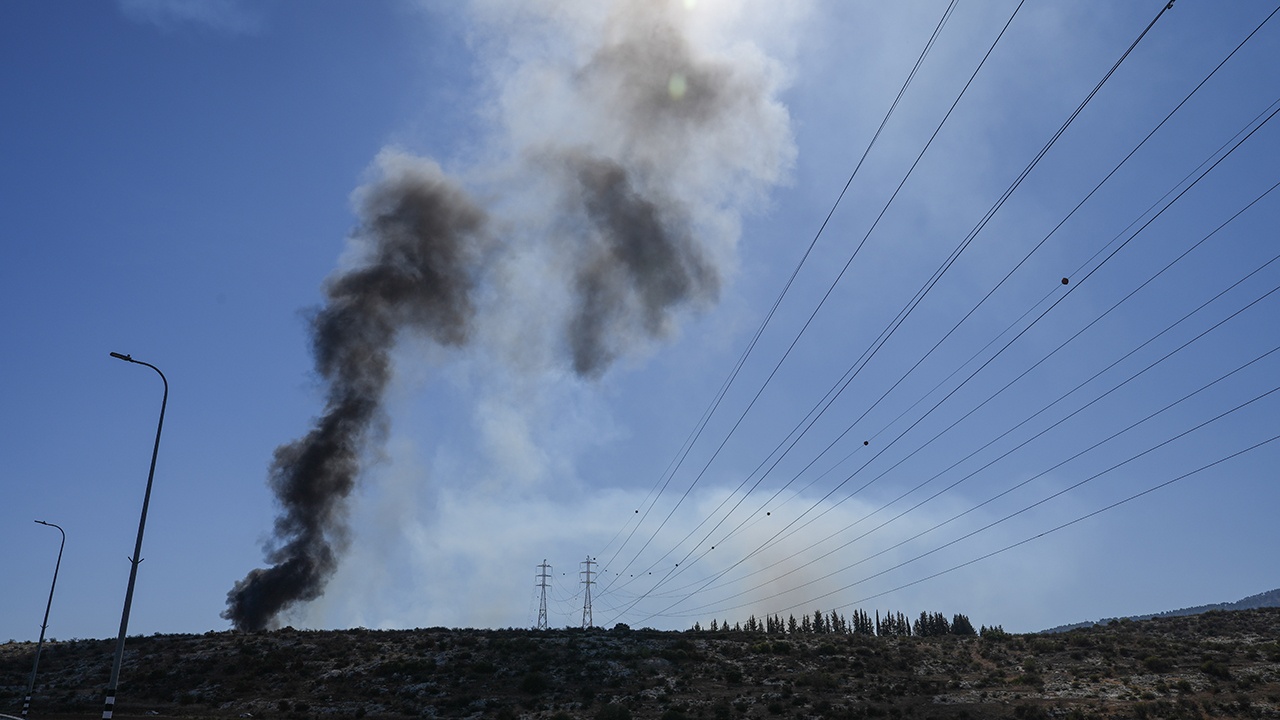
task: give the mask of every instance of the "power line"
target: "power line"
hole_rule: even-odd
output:
[[[800,431],[799,435],[795,435],[795,430],[792,431],[792,435],[787,436],[790,438],[794,434],[794,438],[787,447],[787,451],[780,455],[777,458],[766,472],[760,476],[760,477],[752,487],[751,491],[746,494],[739,494],[739,499],[729,511],[712,528],[703,538],[695,544],[694,548],[688,551],[679,562],[676,563],[672,568],[668,569],[666,575],[655,584],[655,589],[662,586],[666,582],[677,572],[676,568],[680,568],[681,564],[688,560],[696,549],[701,546],[709,540],[711,534],[738,508],[745,499],[746,495],[755,490],[771,470],[777,466],[777,465],[790,449],[794,448],[800,437],[804,435],[830,407],[837,397],[839,397],[848,387],[852,381],[875,353],[879,351],[894,333],[902,324],[911,313],[919,304],[928,293],[936,284],[945,272],[951,267],[962,252],[967,248],[986,225],[999,209],[1005,203],[1015,190],[1030,173],[1057,140],[1064,133],[1066,129],[1079,114],[1088,103],[1097,93],[1109,78],[1113,75],[1116,70],[1130,54],[1137,45],[1150,30],[1163,14],[1172,4],[1168,5],[1158,13],[1122,54],[1113,65],[1079,105],[1076,108],[1058,130],[1054,134],[1050,139],[1041,149],[1032,160],[1013,182],[1005,191],[997,201],[987,212],[977,226],[975,226],[957,248],[953,251],[951,255],[920,290],[909,304],[899,315],[891,325],[882,332],[880,336],[855,364],[850,369],[842,379],[843,383],[838,383],[839,389],[832,394],[832,391],[828,391],[828,393],[816,414],[811,409],[810,414],[811,415],[806,418],[808,421],[806,425],[803,420],[804,429]],[[984,368],[997,356],[1006,349],[1022,335],[1027,329],[1055,307],[1055,306],[1072,291],[1069,290],[1061,296],[1058,301],[1057,301],[1037,317],[1031,324],[1011,340],[999,351],[990,359],[971,374],[965,381],[961,383],[961,386]],[[705,519],[697,526],[682,540],[678,543],[676,547],[688,540],[701,526],[707,522],[710,518],[709,517]],[[934,409],[943,402],[945,402],[948,398],[958,390],[960,386],[957,386],[956,390],[954,390],[935,405]],[[651,567],[656,567],[657,563],[669,555],[673,551],[670,550],[657,560]],[[885,448],[880,450],[868,463],[885,452],[888,448],[888,445]],[[728,502],[728,498],[717,508],[716,512]],[[739,491],[744,486],[749,478],[739,485]],[[991,48],[988,49],[987,57],[989,57],[990,53],[994,48],[994,43]],[[727,436],[720,446],[722,449],[726,441],[727,443],[728,438]],[[939,128],[934,131],[934,138],[942,126],[939,125]],[[840,437],[833,441],[832,445],[845,435],[842,433]],[[959,100],[959,97],[950,109],[954,110],[956,104]],[[824,300],[819,302],[819,309],[825,300],[827,296],[824,296]],[[921,156],[923,156],[923,150],[916,160],[917,164]],[[1148,223],[1143,225],[1143,228],[1140,228],[1138,232],[1145,228],[1150,222],[1149,220]],[[911,430],[916,425],[914,424],[903,433]],[[806,469],[812,465],[812,462],[804,468]],[[970,84],[972,81],[974,76],[970,76]],[[1007,22],[1004,29],[1008,29],[1008,23]],[[828,290],[828,296],[829,296],[831,289],[830,287]],[[929,144],[926,144],[925,149],[927,150]],[[1011,16],[1009,22],[1011,23],[1013,18]],[[916,165],[912,164],[912,169],[914,169]],[[806,323],[805,328],[808,328],[808,323]],[[949,117],[951,111],[949,109],[948,115]],[[813,316],[812,314],[809,319],[812,320]],[[755,397],[759,398],[759,392]],[[706,468],[705,466],[702,472],[705,472]],[[900,184],[898,190],[903,186]],[[805,331],[802,328],[801,334]],[[653,537],[656,537],[656,530]],[[1181,193],[1177,196],[1181,198]],[[881,216],[883,216],[883,211],[882,209]],[[978,68],[981,69],[981,63]],[[932,136],[929,142],[932,142]],[[865,236],[863,240],[865,242],[866,238]],[[816,308],[814,312],[816,314],[817,310]],[[764,391],[762,387],[760,392]],[[922,421],[924,416],[920,417]],[[918,419],[916,423],[921,422]],[[735,424],[734,428],[736,429],[737,425]],[[711,457],[713,461],[715,456]],[[710,460],[707,465],[710,466]],[[734,431],[731,429],[730,434]],[[905,179],[904,177],[903,183],[905,183]],[[892,197],[889,201],[892,202]],[[748,410],[751,408],[748,405]],[[741,417],[738,421],[741,422]],[[698,476],[701,477],[701,472]],[[984,63],[986,59],[984,56]],[[1222,161],[1220,157],[1219,162]],[[1213,164],[1216,166],[1217,162]],[[829,444],[828,449],[831,447]],[[1003,29],[1001,35],[1003,35]],[[975,76],[977,71],[975,70]],[[895,197],[897,192],[895,191]],[[1090,271],[1091,274],[1094,271]],[[786,442],[784,439],[784,445]],[[999,38],[997,38],[998,43]],[[797,335],[798,340],[799,335]],[[717,450],[718,455],[719,450]]]
[[[1191,246],[1178,256],[1172,260],[1136,288],[1115,303],[1109,308],[1085,326],[1057,346],[1039,361],[1023,372],[1015,377],[981,403],[928,440],[915,450],[909,453],[874,478],[871,482],[879,479],[889,472],[895,469],[904,462],[912,457],[921,450],[936,441],[944,434],[954,428],[983,406],[1021,380],[1028,374],[1046,360],[1064,348],[1068,344],[1075,340],[1101,320],[1107,316],[1147,286],[1157,278],[1161,276],[1176,264],[1185,258],[1193,251],[1198,248],[1209,239],[1213,237],[1230,223],[1278,188],[1280,188],[1280,182],[1278,182],[1251,201],[1228,219],[1224,221],[1213,230]],[[1204,304],[1192,312],[1187,314],[1183,318],[1149,340],[1123,356],[1103,370],[1098,373],[1052,403],[1031,416],[1015,425],[992,441],[953,464],[948,470],[952,468],[975,455],[1010,432],[1017,429],[1027,422],[1046,410],[1050,407],[1098,377],[1100,375],[1128,357],[1146,345],[1198,311],[1221,295],[1276,261],[1280,255],[1274,257],[1262,266],[1256,269]],[[1255,304],[1271,294],[1270,292],[1251,303],[1195,338],[1177,349],[1180,350],[1219,326]],[[766,548],[778,535],[776,535],[759,548]],[[744,560],[759,552],[758,549],[747,556]],[[855,494],[858,490],[865,489],[866,485],[854,491]],[[1168,358],[1173,352],[1161,359],[1161,361]],[[820,503],[831,495],[829,495],[818,501]],[[793,534],[801,528],[796,529],[787,535]],[[1144,372],[1153,366],[1149,366],[1141,372]],[[836,506],[833,506],[823,513],[824,514]],[[928,481],[917,487],[917,489],[928,482]],[[783,531],[779,531],[779,535],[786,530],[786,527]],[[852,493],[845,498],[852,497]],[[849,479],[853,479],[851,475]],[[810,523],[806,523],[802,527]],[[739,524],[739,528],[743,525]],[[726,536],[726,540],[730,536]]]
[[[912,174],[940,131],[943,126],[963,97],[999,42],[1003,37],[1025,1],[1020,2],[1002,28],[936,128],[890,198],[885,204],[875,222],[860,241],[836,278],[832,281],[823,297],[790,343],[765,380],[744,409],[723,439],[668,514],[637,552],[627,567],[639,557],[670,519],[692,490],[702,478],[759,399],[830,296],[841,279],[851,266],[853,261],[864,246],[871,233]],[[645,572],[652,569],[673,551],[669,550],[650,566]],[[702,525],[701,523],[684,539],[686,540]],[[740,489],[750,479],[749,475],[738,488]],[[718,512],[719,508],[712,512]]]
[[[1085,455],[1193,398],[1210,388],[1280,351],[1280,346],[1276,346],[1150,414],[1050,467],[1021,481],[980,503],[969,508],[919,533],[850,565],[835,573],[831,573],[789,589],[774,596],[785,594],[828,578],[833,575],[871,560],[939,529],[1013,492]],[[1041,436],[1050,429],[1069,419],[1175,354],[1219,327],[1223,323],[1219,323],[1143,369],[1088,403],[1022,443],[983,466],[975,470],[946,488],[887,521],[830,551],[801,565],[793,566],[782,574],[748,589],[734,594],[724,599],[731,599],[776,582],[815,563],[828,557],[837,551],[846,549],[856,542],[866,537],[964,481],[985,470]],[[1280,290],[1278,286],[1235,313],[1233,317]],[[1156,446],[1152,449],[1158,448],[1191,432],[1208,423],[1203,423],[1195,428]],[[785,564],[800,553],[794,553],[789,557],[772,565]],[[860,520],[843,528],[847,530],[857,524]],[[876,510],[862,519],[875,515]],[[884,509],[895,500],[879,508]],[[809,546],[806,550],[814,548],[816,544]],[[689,593],[685,598],[691,597],[694,593]]]
[[[918,555],[854,582],[805,601],[783,608],[777,612],[786,612],[825,598],[923,559],[1010,520],[1081,487],[1111,472],[1237,412],[1279,391],[1279,385],[1238,405],[1131,456],[1124,460],[985,525]],[[850,569],[903,545],[991,502],[992,498],[915,536],[821,577],[763,599],[778,597]],[[1210,463],[1157,487],[1153,490],[1201,471],[1256,448],[1280,437],[1276,437]],[[738,605],[713,611],[717,613],[746,606]],[[1059,464],[1055,468],[1079,456],[1079,454]],[[1146,494],[1149,490],[1130,499]],[[1040,537],[1053,530],[1035,536]]]
[[[1079,288],[1083,282],[1088,280],[1093,274],[1147,228],[1175,203],[1245,142],[1280,111],[1280,98],[1273,104],[1277,106],[1262,122],[1258,124],[1225,153],[1216,160],[1190,183],[1179,192],[1157,212],[1146,221],[1125,240],[1092,268],[1085,275],[1076,285],[1065,292],[1029,324],[969,375],[907,428],[899,434],[860,467],[859,471],[867,466],[883,454],[939,407],[957,393],[964,386],[1027,332],[1033,326],[1042,319],[1075,290]],[[1118,304],[1091,322],[1058,347],[1015,378],[994,394],[989,397],[952,424],[949,429],[971,415],[988,402],[1037,367],[1063,347],[1077,337],[1116,307]],[[1273,187],[1260,195],[1203,239],[1200,242],[1215,234],[1228,222],[1233,220],[1250,207],[1271,192],[1277,186]],[[814,504],[811,508],[824,501],[832,494],[855,476],[857,471],[839,484]],[[680,562],[684,562],[692,554],[691,550]],[[1123,299],[1126,300],[1138,291],[1136,289]],[[658,583],[659,587],[667,579],[665,578]],[[668,578],[675,572],[668,570]],[[858,489],[865,489],[870,482]],[[1137,289],[1145,287],[1149,280]],[[705,542],[709,537],[709,535],[701,542]],[[1165,271],[1161,270],[1157,276]],[[1193,248],[1199,245],[1199,242]],[[797,521],[793,520],[792,524]]]
[[[1237,148],[1255,132],[1260,128],[1263,123],[1264,125],[1266,121],[1271,119],[1277,113],[1273,112],[1264,121],[1256,126],[1245,135],[1244,138],[1240,139],[1230,151],[1220,157],[1207,169],[1198,176],[1195,181],[1183,188],[1182,191],[1177,194],[1174,199],[1169,201],[1156,215],[1150,218],[1132,235],[1119,247],[1114,250],[1111,254],[1107,256],[1107,259],[1114,256],[1116,252],[1118,252],[1122,247],[1133,239],[1139,233],[1148,226],[1161,214],[1179,198],[1183,195],[1193,186],[1201,179],[1206,175],[1218,164],[1228,155]],[[1235,213],[1232,217],[1222,223],[1218,227],[1196,243],[1190,248],[1182,253],[1178,258],[1171,262],[1153,276],[1150,278],[1136,289],[1128,294],[1125,298],[1119,302],[1123,302],[1134,295],[1137,291],[1144,287],[1151,282],[1154,278],[1159,276],[1175,263],[1183,258],[1194,249],[1202,244],[1206,240],[1214,235],[1224,227],[1225,227],[1227,223],[1231,222],[1233,220],[1263,198],[1276,189],[1276,187],[1280,186],[1280,183],[1271,186],[1271,188],[1264,192],[1249,203],[1243,208]],[[1121,303],[1116,303],[1112,308],[1107,311],[1090,323],[1082,330],[1074,335],[1052,352],[1049,354],[1051,355],[1061,349],[1066,343],[1079,336],[1081,332],[1088,329],[1090,327],[1103,317],[1108,314],[1117,307]],[[1035,369],[1033,368],[1037,366],[1043,361],[1043,357],[1042,360],[1038,362],[1029,369],[1020,375],[1012,381],[999,391],[995,394],[998,394],[1009,387],[1013,382],[1015,382],[1022,377],[1026,375],[1026,372],[1030,372],[1030,369]],[[774,538],[767,542],[755,551],[754,551],[747,556],[748,557],[755,554],[760,551],[761,548],[766,547],[770,543],[779,536],[775,534]],[[1099,265],[1094,267],[1089,274],[1091,274],[1098,269],[1098,267],[1103,263],[1099,263]],[[739,564],[747,558],[743,558],[743,560],[739,560],[734,566]],[[966,414],[964,417],[968,417],[974,411],[970,411],[970,413]],[[717,575],[717,577],[722,577],[724,573],[722,572]],[[984,404],[991,399],[989,397],[988,400],[983,402],[982,404]],[[706,552],[704,551],[703,555],[699,556],[700,557],[705,556]],[[713,576],[712,580],[713,582],[715,578]],[[936,440],[937,436],[932,439]],[[950,427],[954,427],[955,423]],[[965,419],[964,418],[962,416],[961,420]],[[820,499],[819,503],[823,502]],[[814,507],[818,506],[816,503]],[[1269,265],[1271,262],[1266,263]],[[897,436],[900,438],[902,435]],[[829,497],[830,493],[826,496]],[[944,398],[944,402],[945,400],[947,398]],[[901,462],[899,460],[899,465]],[[952,392],[954,393],[954,389]],[[935,404],[935,408],[937,407]],[[1085,276],[1088,277],[1088,275]],[[990,362],[990,360],[987,361]],[[981,370],[981,368],[978,369]],[[910,428],[907,429],[910,430]],[[1273,260],[1274,262],[1274,257]],[[1104,261],[1105,263],[1105,258]],[[1025,328],[1024,331],[1025,333]],[[865,468],[865,463],[864,466]],[[825,496],[824,499],[825,501]],[[793,523],[794,525],[794,520]]]
[[[925,486],[970,459],[1087,385],[1137,352],[1202,310],[1216,300],[1280,259],[1279,254],[1260,267],[1255,269],[1181,318],[1090,377],[1031,415],[1015,424],[985,444],[913,488],[837,532],[830,535],[787,557],[778,560],[737,579],[739,581],[766,571],[779,565],[787,565],[792,569],[768,582],[773,583],[842,549],[880,529],[978,474],[1067,421],[1208,335],[1279,290],[1280,286],[1275,287],[1233,312],[1228,316],[1184,342],[1179,346],[1094,398],[1087,403],[1034,434],[1009,450],[886,522],[830,551],[802,565],[795,566],[791,561],[802,553],[813,549],[858,524]],[[684,600],[699,592],[714,589],[723,585],[712,586],[711,583],[725,576],[744,561],[792,535],[818,518],[833,510],[852,497],[851,493],[804,524],[784,535],[776,535],[727,568],[717,573],[697,589],[682,595]],[[1194,395],[1271,354],[1273,349],[1197,390]],[[1214,230],[1214,234],[1225,226],[1225,222]],[[1268,193],[1280,186],[1277,182]],[[1010,490],[1023,486],[1025,482]],[[937,435],[928,442],[936,440]]]
[[[613,562],[626,544],[630,541],[671,481],[712,417],[748,359],[794,282],[848,191],[852,183],[888,122],[894,113],[907,90],[951,15],[958,1],[951,0],[904,82],[847,180],[802,256],[796,265],[742,354],[737,361],[716,395],[677,454],[655,486],[662,485],[651,503],[647,502],[654,493],[652,488],[642,504],[648,504],[643,514],[632,528],[627,537],[606,563],[606,567]],[[686,498],[699,479],[695,479],[670,512],[654,532],[654,536],[664,527],[679,506]],[[625,572],[653,538],[652,535],[649,540],[623,568],[620,573]],[[612,545],[626,525],[624,524],[606,546]],[[746,414],[745,410],[737,422],[741,423]],[[782,363],[781,359],[774,370],[775,374]],[[635,514],[640,514],[638,509]]]
[[[1140,498],[1223,463],[1246,454],[1280,439],[1280,435],[1275,435],[1263,441],[1144,490],[1091,512],[1022,540],[962,563],[883,592],[872,595],[838,606],[837,610],[849,607],[911,587],[964,568],[1047,536]],[[805,604],[805,602],[776,612],[785,612]]]

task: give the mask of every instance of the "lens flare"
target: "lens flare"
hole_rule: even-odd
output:
[[[672,99],[679,100],[687,93],[687,81],[685,75],[681,73],[674,73],[671,77],[668,84],[668,90]]]

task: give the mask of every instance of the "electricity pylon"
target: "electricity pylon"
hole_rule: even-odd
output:
[[[550,576],[549,572],[551,567],[544,558],[543,563],[538,566],[539,570],[538,578],[541,595],[540,606],[537,624],[537,630],[548,630],[547,603],[547,593],[548,583]]]
[[[580,571],[580,577],[586,576],[581,582],[585,585],[582,628],[587,629],[593,627],[593,623],[591,601],[591,587],[594,582],[592,579],[593,574],[592,567],[595,562],[589,555],[586,560],[581,564],[586,566],[586,571]]]

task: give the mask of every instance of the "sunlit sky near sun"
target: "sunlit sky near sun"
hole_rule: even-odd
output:
[[[108,356],[124,352],[161,368],[171,384],[129,634],[227,630],[227,592],[291,536],[272,536],[281,507],[268,482],[274,450],[307,434],[336,395],[315,365],[311,327],[337,277],[367,269],[379,251],[379,210],[405,183],[440,181],[483,218],[457,260],[468,289],[458,335],[403,317],[387,355],[392,371],[360,444],[355,485],[322,527],[339,560],[319,599],[290,605],[274,622],[301,627],[529,627],[538,619],[538,563],[551,564],[550,625],[580,625],[583,560],[593,558],[593,622],[663,628],[823,609],[958,613],[1014,631],[1233,600],[1278,587],[1280,427],[1280,191],[1280,20],[1275,2],[940,2],[557,0],[414,1],[144,0],[61,3],[13,0],[0,4],[0,206],[4,352],[0,354],[1,640],[37,638],[58,548],[57,522],[68,536],[47,632],[58,639],[116,635],[162,394],[158,375]]]

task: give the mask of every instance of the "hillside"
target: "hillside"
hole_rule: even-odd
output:
[[[266,718],[295,720],[335,717],[380,718],[641,718],[727,720],[734,718],[987,717],[1035,718],[1230,717],[1280,718],[1280,608],[1120,622],[1058,634],[910,637],[881,637],[862,634],[597,630],[462,630],[217,632],[130,638],[115,717]],[[98,717],[114,641],[75,640],[47,643],[32,717]],[[0,711],[18,714],[35,643],[0,644]]]
[[[1061,632],[1096,625],[1105,625],[1122,619],[1133,620],[1144,620],[1159,617],[1171,617],[1195,615],[1215,611],[1230,611],[1280,607],[1280,588],[1250,596],[1235,602],[1214,604],[1191,607],[1145,615],[1129,616],[1125,618],[1106,618],[1096,621],[1088,621],[1055,627],[1041,632],[1047,633]]]

